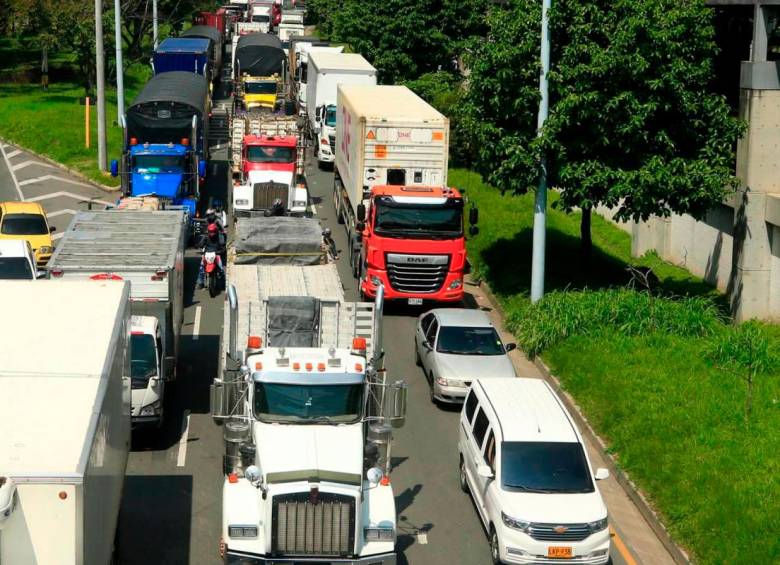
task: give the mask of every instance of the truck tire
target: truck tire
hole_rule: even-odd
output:
[[[334,181],[333,201],[336,214],[337,223],[343,225],[345,222],[344,216],[341,210],[340,201],[338,193],[339,188],[338,184]]]

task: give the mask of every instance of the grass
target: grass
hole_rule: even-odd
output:
[[[37,84],[3,82],[0,86],[0,136],[11,142],[46,156],[71,168],[102,184],[118,187],[119,182],[97,168],[97,130],[96,107],[90,107],[90,148],[85,148],[85,106],[79,104],[79,99],[84,96],[83,86],[73,82],[56,82],[52,80],[48,91],[43,92]],[[106,116],[108,161],[119,156],[122,142],[122,130],[117,126],[116,90],[107,84],[106,97]],[[151,74],[151,68],[137,65],[125,70],[125,103],[129,103]],[[16,51],[5,43],[0,46],[0,56],[10,55]],[[20,54],[15,61],[19,69],[30,63]],[[54,55],[53,60],[65,65],[68,59]]]
[[[467,243],[476,275],[488,281],[509,316],[510,325],[521,343],[544,358],[627,471],[655,505],[673,536],[701,563],[775,563],[780,559],[780,539],[776,534],[780,505],[780,456],[780,371],[775,367],[755,380],[753,411],[745,418],[746,382],[738,375],[715,366],[706,356],[713,343],[734,329],[723,315],[726,302],[710,285],[651,253],[638,259],[630,257],[630,236],[603,218],[593,215],[594,253],[589,267],[581,264],[579,250],[579,214],[566,215],[552,208],[547,215],[546,298],[535,307],[529,304],[533,195],[512,197],[485,185],[477,174],[455,169],[450,171],[450,184],[466,191],[466,196],[480,207],[480,234]],[[651,267],[659,280],[656,298],[623,289],[630,278],[625,268],[630,264]],[[761,323],[761,331],[775,351],[780,348],[780,327]]]

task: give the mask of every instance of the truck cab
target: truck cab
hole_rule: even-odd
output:
[[[335,103],[318,107],[316,113],[315,129],[317,142],[316,145],[316,156],[319,167],[324,163],[333,163],[335,160],[335,148],[337,109]]]
[[[250,20],[252,23],[256,23],[260,25],[260,32],[265,33],[269,33],[271,26],[271,7],[264,5],[252,5]]]
[[[362,295],[374,298],[378,285],[384,285],[387,299],[405,299],[411,304],[421,304],[426,299],[447,302],[461,301],[463,294],[463,275],[466,265],[466,253],[464,231],[464,199],[456,189],[450,188],[410,185],[398,186],[387,185],[372,187],[368,196],[358,207],[356,232],[361,234],[363,244],[355,265]],[[474,225],[477,220],[476,213],[470,213],[470,220]]]
[[[280,89],[280,80],[278,76],[266,77],[259,77],[247,75],[243,75],[241,82],[242,86],[241,97],[241,101],[244,108],[247,112],[256,111],[273,111],[276,107]]]
[[[298,137],[291,135],[282,136],[260,135],[249,135],[244,137],[242,148],[242,176],[244,184],[234,187],[233,194],[233,207],[236,214],[240,215],[252,210],[269,210],[277,198],[283,203],[285,212],[291,215],[305,215],[308,202],[307,190],[298,173]]]
[[[198,188],[196,180],[193,184],[189,171],[193,168],[191,161],[194,157],[187,139],[181,139],[182,143],[154,144],[146,143],[140,144],[135,140],[131,140],[129,150],[129,191],[127,196],[134,197],[153,195],[171,204],[184,206],[192,218],[196,210]],[[200,178],[205,177],[205,161],[200,161],[199,168],[203,169]]]
[[[355,348],[365,347],[365,340],[353,339],[353,349],[321,348],[267,348],[252,352],[245,359],[247,390],[245,405],[249,420],[242,429],[246,440],[239,448],[241,462],[235,472],[228,473],[223,484],[223,541],[226,563],[246,563],[241,559],[274,557],[274,563],[294,563],[307,558],[327,558],[329,563],[394,565],[396,530],[395,503],[389,479],[370,457],[364,457],[369,431],[367,410],[370,394],[364,351]],[[317,535],[324,530],[330,530],[331,536]]]
[[[158,320],[153,316],[139,316],[133,315],[131,319],[131,419],[133,427],[149,425],[160,426],[163,420],[163,408],[162,403],[166,378],[163,374],[163,360],[165,359],[161,329]]]

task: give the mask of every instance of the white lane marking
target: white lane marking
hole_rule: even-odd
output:
[[[31,160],[27,160],[12,166],[12,171],[17,171],[23,168],[27,167],[31,165],[37,165],[55,168],[57,168],[53,165],[48,163]]]
[[[311,209],[313,214],[316,215],[317,213],[317,209],[315,204],[311,204]]]
[[[189,428],[190,414],[186,409],[183,415],[182,432],[179,443],[177,462],[177,467],[185,467]]]
[[[29,179],[20,182],[20,186],[28,185],[49,180],[64,182],[72,184],[89,188],[93,188],[93,186],[86,183],[81,182],[70,179],[57,176],[53,175],[45,175]]]
[[[32,202],[65,196],[81,201],[86,202],[90,201],[94,203],[99,203],[108,206],[113,206],[113,203],[91,198],[86,195],[81,195],[64,191],[60,191],[33,197],[28,199],[28,201]],[[66,179],[57,179],[60,180],[68,180]],[[56,178],[55,176],[50,178]],[[81,184],[80,182],[75,184]]]
[[[427,534],[425,533],[418,533],[417,536],[417,542],[420,544],[426,544],[428,543]]]
[[[7,153],[7,156],[9,159],[14,157],[22,153],[22,151],[17,149],[15,149]]]
[[[14,173],[7,155],[5,152],[4,147],[8,147],[8,145],[0,148],[0,153],[1,153],[13,182],[17,193],[19,197],[19,200],[24,201],[25,199],[20,187],[19,183]]]
[[[192,339],[195,340],[199,340],[199,334],[201,314],[201,306],[196,306],[195,313],[193,328],[193,332]]]
[[[67,214],[75,215],[78,211],[71,209],[62,209],[64,210],[60,210],[46,214],[47,218],[52,218]]]

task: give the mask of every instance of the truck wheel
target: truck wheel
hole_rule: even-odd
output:
[[[341,210],[340,205],[338,194],[338,185],[334,183],[333,200],[334,206],[336,213],[337,224],[344,224],[345,220]]]
[[[416,338],[413,342],[413,348],[415,352],[415,363],[416,365],[421,367],[422,363],[416,343]]]

